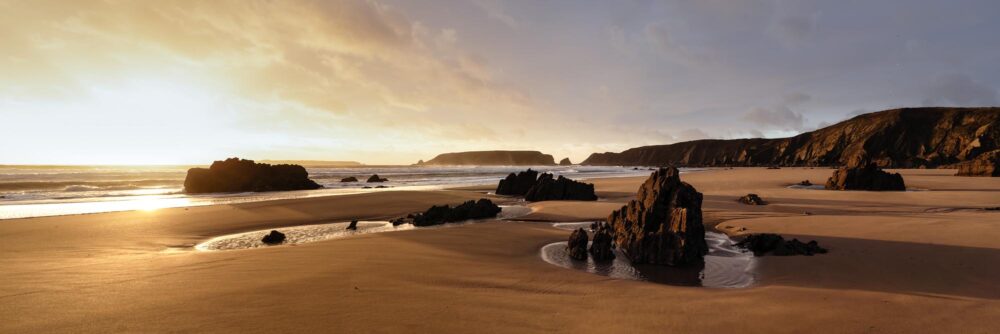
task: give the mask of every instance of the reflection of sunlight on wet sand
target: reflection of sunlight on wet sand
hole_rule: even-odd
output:
[[[50,203],[17,204],[11,205],[0,205],[3,215],[14,218],[22,217],[79,214],[101,212],[107,212],[139,210],[149,212],[166,208],[207,205],[212,203],[208,202],[199,203],[188,197],[174,196],[140,196],[136,198],[125,200],[113,200],[90,202]]]
[[[134,209],[122,209],[125,210],[130,210],[153,211],[165,208],[189,206],[192,205],[190,198],[145,198],[132,201],[124,201],[133,203],[125,205],[134,207]]]

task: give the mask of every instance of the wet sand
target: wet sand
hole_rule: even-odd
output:
[[[758,263],[759,279],[748,289],[713,289],[673,286],[618,279],[558,267],[540,260],[542,246],[565,239],[569,232],[538,222],[488,222],[441,229],[418,229],[267,248],[210,252],[195,251],[192,246],[216,236],[279,227],[353,220],[378,220],[440,204],[482,197],[476,191],[393,192],[217,206],[0,221],[0,332],[471,332],[648,332],[887,333],[932,332],[985,333],[1000,331],[1000,284],[1000,212],[981,209],[1000,205],[1000,178],[953,178],[953,170],[904,170],[907,186],[920,191],[886,193],[842,192],[787,188],[805,178],[821,185],[832,169],[751,169],[693,172],[682,177],[704,193],[706,218],[724,231],[774,232],[817,241],[831,253],[812,257],[763,257]],[[643,178],[594,180],[602,202],[534,202],[529,220],[581,221],[600,218],[633,195]],[[760,195],[772,205],[756,207],[739,204],[734,199],[751,191]]]

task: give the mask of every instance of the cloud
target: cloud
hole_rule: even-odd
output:
[[[475,0],[474,3],[487,13],[490,18],[501,22],[510,28],[514,29],[518,28],[521,24],[517,19],[507,13],[505,9],[502,1],[496,0]]]
[[[992,106],[997,104],[998,98],[998,94],[997,89],[986,84],[974,80],[968,76],[963,74],[949,74],[936,77],[924,90],[924,96],[923,105],[928,106]]]
[[[752,122],[758,125],[783,130],[791,130],[800,131],[804,129],[804,117],[799,113],[793,111],[786,106],[780,106],[773,108],[754,108],[743,115],[742,119]]]

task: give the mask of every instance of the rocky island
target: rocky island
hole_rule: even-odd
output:
[[[476,151],[447,153],[441,154],[432,159],[425,162],[418,162],[418,165],[491,165],[516,166],[551,166],[556,164],[553,156],[548,154],[544,154],[538,151],[498,151]]]

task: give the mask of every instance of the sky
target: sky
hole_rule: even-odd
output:
[[[693,1],[501,1],[497,0],[183,1],[0,0],[0,164],[201,164],[231,156],[259,159],[351,160],[371,164],[408,164],[446,152],[501,149],[536,150],[578,162],[592,153],[707,138],[784,137],[829,125],[862,113],[900,107],[997,105],[1000,80],[1000,1],[754,1],[705,0]]]

